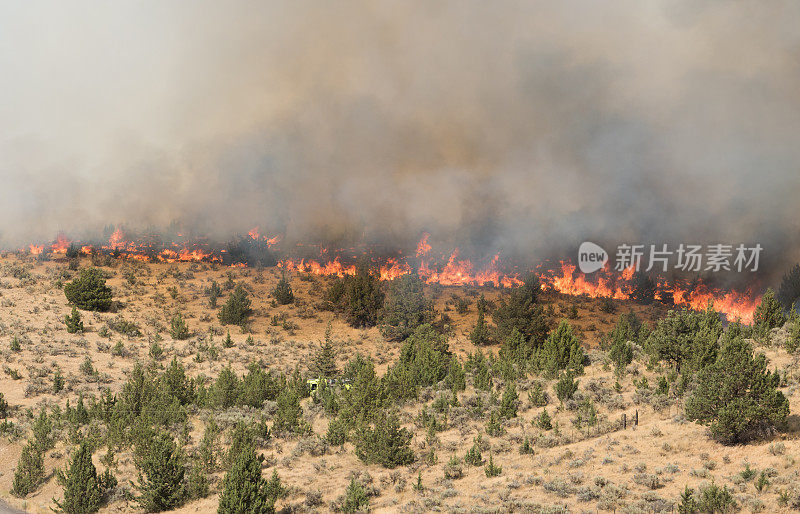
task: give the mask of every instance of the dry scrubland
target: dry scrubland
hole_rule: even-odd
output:
[[[546,293],[539,302],[553,307],[552,324],[565,317],[577,328],[589,360],[574,399],[561,405],[554,390],[556,380],[530,374],[517,380],[518,416],[502,421],[502,435],[486,434],[487,422],[506,389],[502,376],[494,376],[492,391],[476,390],[472,373],[466,373],[467,389],[457,393],[458,405],[445,406],[453,396],[444,384],[420,389],[419,401],[397,404],[401,424],[413,433],[414,463],[390,469],[360,461],[350,441],[341,446],[325,443],[330,416],[310,398],[302,399],[302,415],[312,429],[306,435],[275,435],[258,443],[265,478],[276,471],[287,490],[275,507],[294,512],[325,512],[337,508],[353,476],[364,485],[374,511],[510,512],[515,511],[577,512],[603,510],[642,512],[675,508],[686,485],[696,489],[711,482],[729,488],[742,511],[781,511],[792,507],[780,499],[800,487],[798,423],[793,413],[800,411],[797,359],[776,343],[758,347],[787,378],[781,388],[791,404],[788,426],[770,438],[733,446],[718,445],[707,436],[707,428],[685,420],[681,398],[655,393],[659,378],[668,374],[664,364],[652,365],[637,345],[634,359],[618,382],[606,352],[599,349],[600,336],[611,332],[618,315],[632,310],[650,324],[665,314],[666,308],[615,302],[616,312],[604,312],[598,301]],[[49,512],[53,499],[63,495],[53,471],[64,466],[73,447],[67,425],[57,429],[55,446],[44,453],[45,481],[33,493],[22,499],[10,495],[15,465],[41,407],[75,405],[80,395],[97,398],[106,389],[118,394],[136,361],[166,368],[175,357],[190,376],[216,377],[229,364],[241,378],[250,362],[261,361],[266,368],[290,374],[296,369],[307,376],[309,362],[329,333],[339,370],[358,352],[373,358],[379,376],[397,359],[403,342],[387,342],[378,328],[352,329],[340,315],[317,309],[328,278],[289,276],[296,299],[291,305],[277,306],[270,295],[281,275],[278,269],[232,268],[200,264],[148,264],[108,261],[102,268],[119,304],[113,313],[82,312],[85,332],[68,334],[63,318],[71,312],[61,285],[77,274],[65,261],[41,261],[10,255],[0,260],[0,389],[10,406],[9,419],[14,426],[0,436],[0,494],[9,504],[35,512]],[[462,362],[475,350],[497,354],[499,345],[476,348],[468,337],[476,322],[476,298],[482,293],[491,303],[510,293],[493,288],[426,286],[425,293],[453,322],[447,343]],[[211,418],[220,428],[218,455],[222,458],[237,420],[271,421],[277,405],[267,400],[263,408],[233,407],[224,409],[189,406],[188,424],[171,428],[189,456],[196,453]],[[246,330],[222,326],[204,291],[212,282],[244,284],[255,309]],[[113,470],[119,483],[101,512],[132,512],[142,510],[132,499],[137,474],[130,447],[117,451]],[[189,502],[175,512],[215,512],[226,470],[223,463],[210,474],[210,495]],[[480,433],[483,459],[503,468],[499,476],[487,477],[484,465],[470,466],[462,460]],[[588,430],[574,426],[577,406],[587,397],[595,403],[599,422]],[[187,340],[173,340],[168,329],[175,313],[182,313],[192,334]],[[535,406],[529,393],[539,381],[548,397],[547,407]],[[545,408],[559,429],[545,431],[534,422]],[[115,330],[121,319],[135,324],[142,335],[125,335]],[[623,430],[617,425],[625,412],[630,420],[638,409],[640,426]],[[419,413],[424,409],[443,423],[434,434]],[[102,444],[92,457],[99,473],[107,467],[100,459],[109,451]],[[52,382],[57,368],[65,379],[64,389],[53,395]],[[763,470],[768,481],[760,493],[754,484]],[[102,432],[103,426],[93,421],[81,430]],[[234,345],[228,349],[222,344],[229,329]],[[457,308],[457,298],[470,300],[466,310]],[[773,341],[786,337],[781,328],[772,332]],[[520,452],[526,437],[532,448],[531,453]],[[741,476],[748,463],[756,477]],[[223,304],[231,290],[224,288],[218,304]],[[454,455],[461,459],[459,467],[447,464]],[[21,345],[17,352],[10,348],[14,336]]]

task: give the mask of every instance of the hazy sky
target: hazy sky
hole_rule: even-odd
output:
[[[165,226],[171,222],[221,237],[269,226],[297,239],[348,238],[407,243],[424,231],[482,251],[522,252],[543,257],[584,240],[763,242],[767,259],[797,260],[800,183],[800,3],[793,1],[484,1],[215,2],[191,1],[0,1],[0,245],[10,247],[38,239],[52,239],[59,229],[75,234],[113,224]]]

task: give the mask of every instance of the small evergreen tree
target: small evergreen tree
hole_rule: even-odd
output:
[[[175,340],[184,340],[190,337],[190,333],[182,314],[178,313],[171,319],[170,336]]]
[[[15,469],[11,491],[15,496],[22,497],[26,496],[36,490],[42,482],[44,478],[44,468],[43,455],[40,449],[32,442],[28,442],[24,447]]]
[[[507,386],[505,391],[504,391],[499,409],[499,417],[506,419],[510,419],[517,416],[517,412],[519,400],[515,384],[512,383]]]
[[[369,507],[369,497],[363,485],[357,481],[355,477],[352,477],[345,494],[344,500],[341,507],[343,512],[347,514],[352,514],[363,511]]]
[[[146,512],[159,512],[176,508],[183,504],[187,496],[184,478],[187,470],[183,453],[169,434],[161,432],[143,442],[137,447],[136,464],[139,471],[139,479],[135,487],[141,493],[137,500]]]
[[[309,367],[314,377],[320,377],[327,378],[334,377],[339,373],[336,364],[336,352],[329,338],[326,338],[326,340],[315,353],[312,359],[311,365]]]
[[[630,298],[637,303],[644,305],[649,305],[653,303],[657,287],[654,281],[645,273],[637,270],[634,274],[631,280],[631,287]]]
[[[225,477],[223,484],[223,491],[220,498],[218,509],[218,514],[267,514],[276,512],[274,506],[276,501],[284,492],[277,474],[273,473],[272,479],[268,480],[263,477],[261,469],[263,460],[263,456],[257,456],[253,446],[247,446],[240,451],[231,468]]]
[[[686,486],[680,497],[680,502],[678,506],[678,510],[679,514],[695,514],[699,512],[699,507],[697,502],[694,496],[694,490]]]
[[[423,283],[417,274],[407,274],[399,277],[390,283],[383,309],[380,314],[381,332],[386,339],[392,341],[401,341],[408,337],[421,325],[434,323],[435,313],[433,306],[433,302],[425,297],[423,290]]]
[[[98,511],[106,493],[102,486],[100,478],[92,461],[92,452],[87,442],[82,441],[71,457],[68,466],[63,470],[57,471],[57,480],[64,489],[64,499],[60,502],[54,499],[57,510],[69,514],[90,514]]]
[[[492,312],[492,317],[495,324],[498,340],[504,340],[510,336],[514,329],[520,332],[533,347],[537,348],[541,346],[547,334],[547,324],[542,306],[536,304],[541,288],[538,278],[535,274],[528,274],[524,279],[523,284],[513,289],[508,299],[501,299],[499,306]]]
[[[480,346],[491,344],[491,339],[490,330],[485,318],[485,301],[478,301],[478,315],[476,325],[470,334],[470,341],[474,344]]]
[[[562,403],[572,398],[578,387],[578,383],[571,371],[562,374],[555,386],[556,395]]]
[[[756,308],[753,319],[754,325],[761,333],[765,333],[774,328],[780,327],[785,323],[786,319],[784,315],[783,310],[772,289],[768,289],[762,298],[761,302]]]
[[[397,415],[393,413],[389,414],[381,413],[376,420],[374,427],[366,425],[361,427],[358,431],[356,445],[356,455],[366,464],[377,463],[387,468],[394,468],[398,466],[410,464],[414,459],[414,455],[410,445],[412,434],[400,425]]]
[[[379,312],[384,305],[384,296],[378,276],[370,271],[367,263],[361,263],[357,268],[356,275],[345,277],[343,296],[343,309],[348,323],[354,327],[370,327],[377,324]]]
[[[793,308],[798,301],[800,301],[800,263],[796,264],[783,276],[781,284],[777,294],[777,298],[781,303],[785,310],[789,310]]]
[[[284,275],[283,275],[272,292],[273,297],[279,305],[287,305],[293,303],[294,299],[293,291],[291,286]]]
[[[112,304],[112,291],[106,284],[106,280],[101,270],[94,268],[88,268],[82,270],[79,277],[64,286],[65,295],[68,301],[77,307],[84,310],[101,311],[106,311],[110,309]]]
[[[460,361],[456,356],[452,356],[450,362],[447,375],[445,378],[445,382],[447,386],[454,393],[466,390],[466,375]]]
[[[67,329],[67,333],[73,333],[82,332],[84,329],[84,327],[80,314],[75,306],[72,307],[71,315],[65,316],[65,322]]]
[[[734,444],[748,439],[760,432],[768,431],[785,421],[789,413],[788,401],[778,389],[780,376],[767,370],[767,358],[762,354],[754,355],[751,345],[740,337],[736,337],[724,344],[716,362],[700,371],[698,378],[698,385],[693,395],[686,401],[686,418],[709,425],[712,438],[725,444]]]
[[[247,292],[240,283],[230,295],[227,301],[220,310],[218,317],[223,325],[241,325],[246,324],[252,312],[251,305],[251,301]]]
[[[540,356],[540,367],[552,375],[560,370],[569,369],[579,373],[583,371],[584,352],[577,337],[576,337],[570,324],[566,321],[562,320],[557,329],[549,335],[542,349]]]

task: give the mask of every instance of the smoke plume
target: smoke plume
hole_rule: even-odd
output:
[[[573,255],[580,241],[658,243],[762,243],[765,266],[778,272],[798,258],[800,201],[800,3],[790,0],[768,2],[703,0],[590,2],[586,1],[445,1],[245,2],[181,1],[97,2],[7,2],[0,5],[0,247],[13,248],[63,232],[76,235],[97,233],[110,224],[160,229],[173,224],[213,237],[230,237],[255,227],[285,233],[288,241],[374,242],[409,248],[424,231],[471,252],[544,258]]]

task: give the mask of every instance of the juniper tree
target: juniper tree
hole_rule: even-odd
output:
[[[569,369],[579,373],[583,371],[583,363],[585,356],[583,349],[580,344],[579,339],[575,335],[571,326],[567,321],[562,320],[557,329],[550,334],[542,347],[539,358],[541,368],[553,375],[560,370]]]
[[[784,315],[783,310],[772,289],[768,289],[762,298],[761,302],[756,308],[753,318],[754,327],[763,334],[774,328],[780,327],[785,323],[786,319]]]
[[[82,332],[84,329],[84,327],[80,314],[74,305],[70,315],[65,316],[65,322],[67,329],[67,333],[73,333]]]
[[[767,369],[767,358],[762,354],[755,354],[750,344],[740,337],[725,342],[716,361],[702,370],[698,376],[698,384],[693,394],[686,402],[686,417],[709,426],[711,436],[716,440],[725,444],[733,444],[744,441],[764,432],[771,430],[785,421],[789,413],[789,402],[778,388],[780,380],[778,374]]]
[[[367,464],[377,463],[386,468],[394,468],[398,466],[410,464],[414,459],[414,455],[410,445],[412,434],[406,429],[401,427],[396,414],[380,413],[377,418],[374,426],[365,425],[359,428],[356,437],[356,456]]]
[[[357,481],[355,477],[352,477],[347,489],[345,495],[341,508],[343,513],[350,514],[361,512],[369,507],[369,497],[363,485]]]
[[[342,299],[344,303],[343,307],[347,322],[354,327],[370,327],[376,325],[379,313],[384,303],[384,296],[378,276],[370,271],[367,263],[361,263],[357,268],[355,275],[346,277],[344,284],[344,290]]]
[[[88,268],[81,270],[80,276],[64,286],[65,295],[68,301],[77,307],[84,310],[101,311],[105,311],[109,310],[112,304],[112,291],[106,284],[106,280],[101,270],[94,268]]]
[[[499,414],[501,418],[510,419],[516,417],[518,408],[519,398],[516,391],[516,387],[514,383],[510,383],[506,388],[502,396],[499,410]]]
[[[656,291],[656,283],[645,273],[637,270],[632,277],[632,289],[630,294],[630,298],[637,303],[644,305],[652,304],[654,300]]]
[[[389,288],[380,317],[380,327],[382,335],[389,341],[402,341],[413,333],[416,328],[424,324],[430,324],[434,322],[435,314],[432,301],[426,298],[423,291],[423,283],[417,274],[406,274],[397,278],[390,283]]]
[[[30,441],[24,446],[14,472],[11,493],[19,497],[24,497],[36,490],[44,479],[44,465],[42,452],[38,446]]]
[[[513,289],[508,299],[501,299],[499,306],[491,314],[496,327],[497,337],[501,341],[510,336],[515,328],[535,347],[541,346],[547,334],[547,324],[542,306],[536,304],[541,288],[538,278],[534,274],[530,274],[525,277],[523,284]]]
[[[103,486],[108,484],[103,484],[92,461],[92,451],[87,441],[82,441],[72,455],[68,464],[64,469],[57,472],[57,480],[64,490],[62,501],[53,500],[57,508],[56,510],[68,514],[90,514],[98,511],[103,501],[106,491]]]
[[[184,479],[187,471],[184,454],[169,434],[160,431],[158,434],[139,444],[136,454],[136,464],[139,471],[138,483],[134,485],[140,494],[136,501],[148,512],[159,512],[176,508],[183,504],[187,497],[186,486]]]
[[[336,352],[329,338],[327,337],[325,341],[315,353],[309,367],[314,376],[327,378],[334,377],[339,373],[336,364]]]
[[[252,446],[246,446],[237,456],[223,482],[223,488],[218,507],[218,514],[267,514],[275,512],[275,503],[284,491],[276,472],[269,481],[262,476],[262,467],[263,457],[257,454]]]
[[[184,340],[190,337],[190,333],[182,314],[178,313],[171,320],[170,334],[173,339],[178,340]]]
[[[252,313],[251,305],[251,301],[247,292],[240,283],[233,291],[226,302],[221,309],[218,316],[222,325],[242,325],[246,323]]]
[[[723,332],[722,324],[718,314],[710,304],[703,313],[686,310],[678,311],[669,311],[666,317],[659,320],[656,326],[647,339],[646,346],[656,357],[674,364],[679,372],[685,367],[697,370],[715,361],[719,345],[719,339]]]
[[[800,301],[800,263],[796,264],[783,276],[781,284],[777,294],[777,298],[781,303],[785,310],[789,310],[793,308],[798,301]]]
[[[491,339],[490,330],[485,318],[485,309],[483,306],[483,302],[478,302],[478,313],[476,325],[470,333],[470,340],[473,344],[478,346],[491,344]]]
[[[273,297],[279,305],[287,305],[293,303],[294,299],[293,291],[291,286],[284,275],[283,275],[272,292]]]

